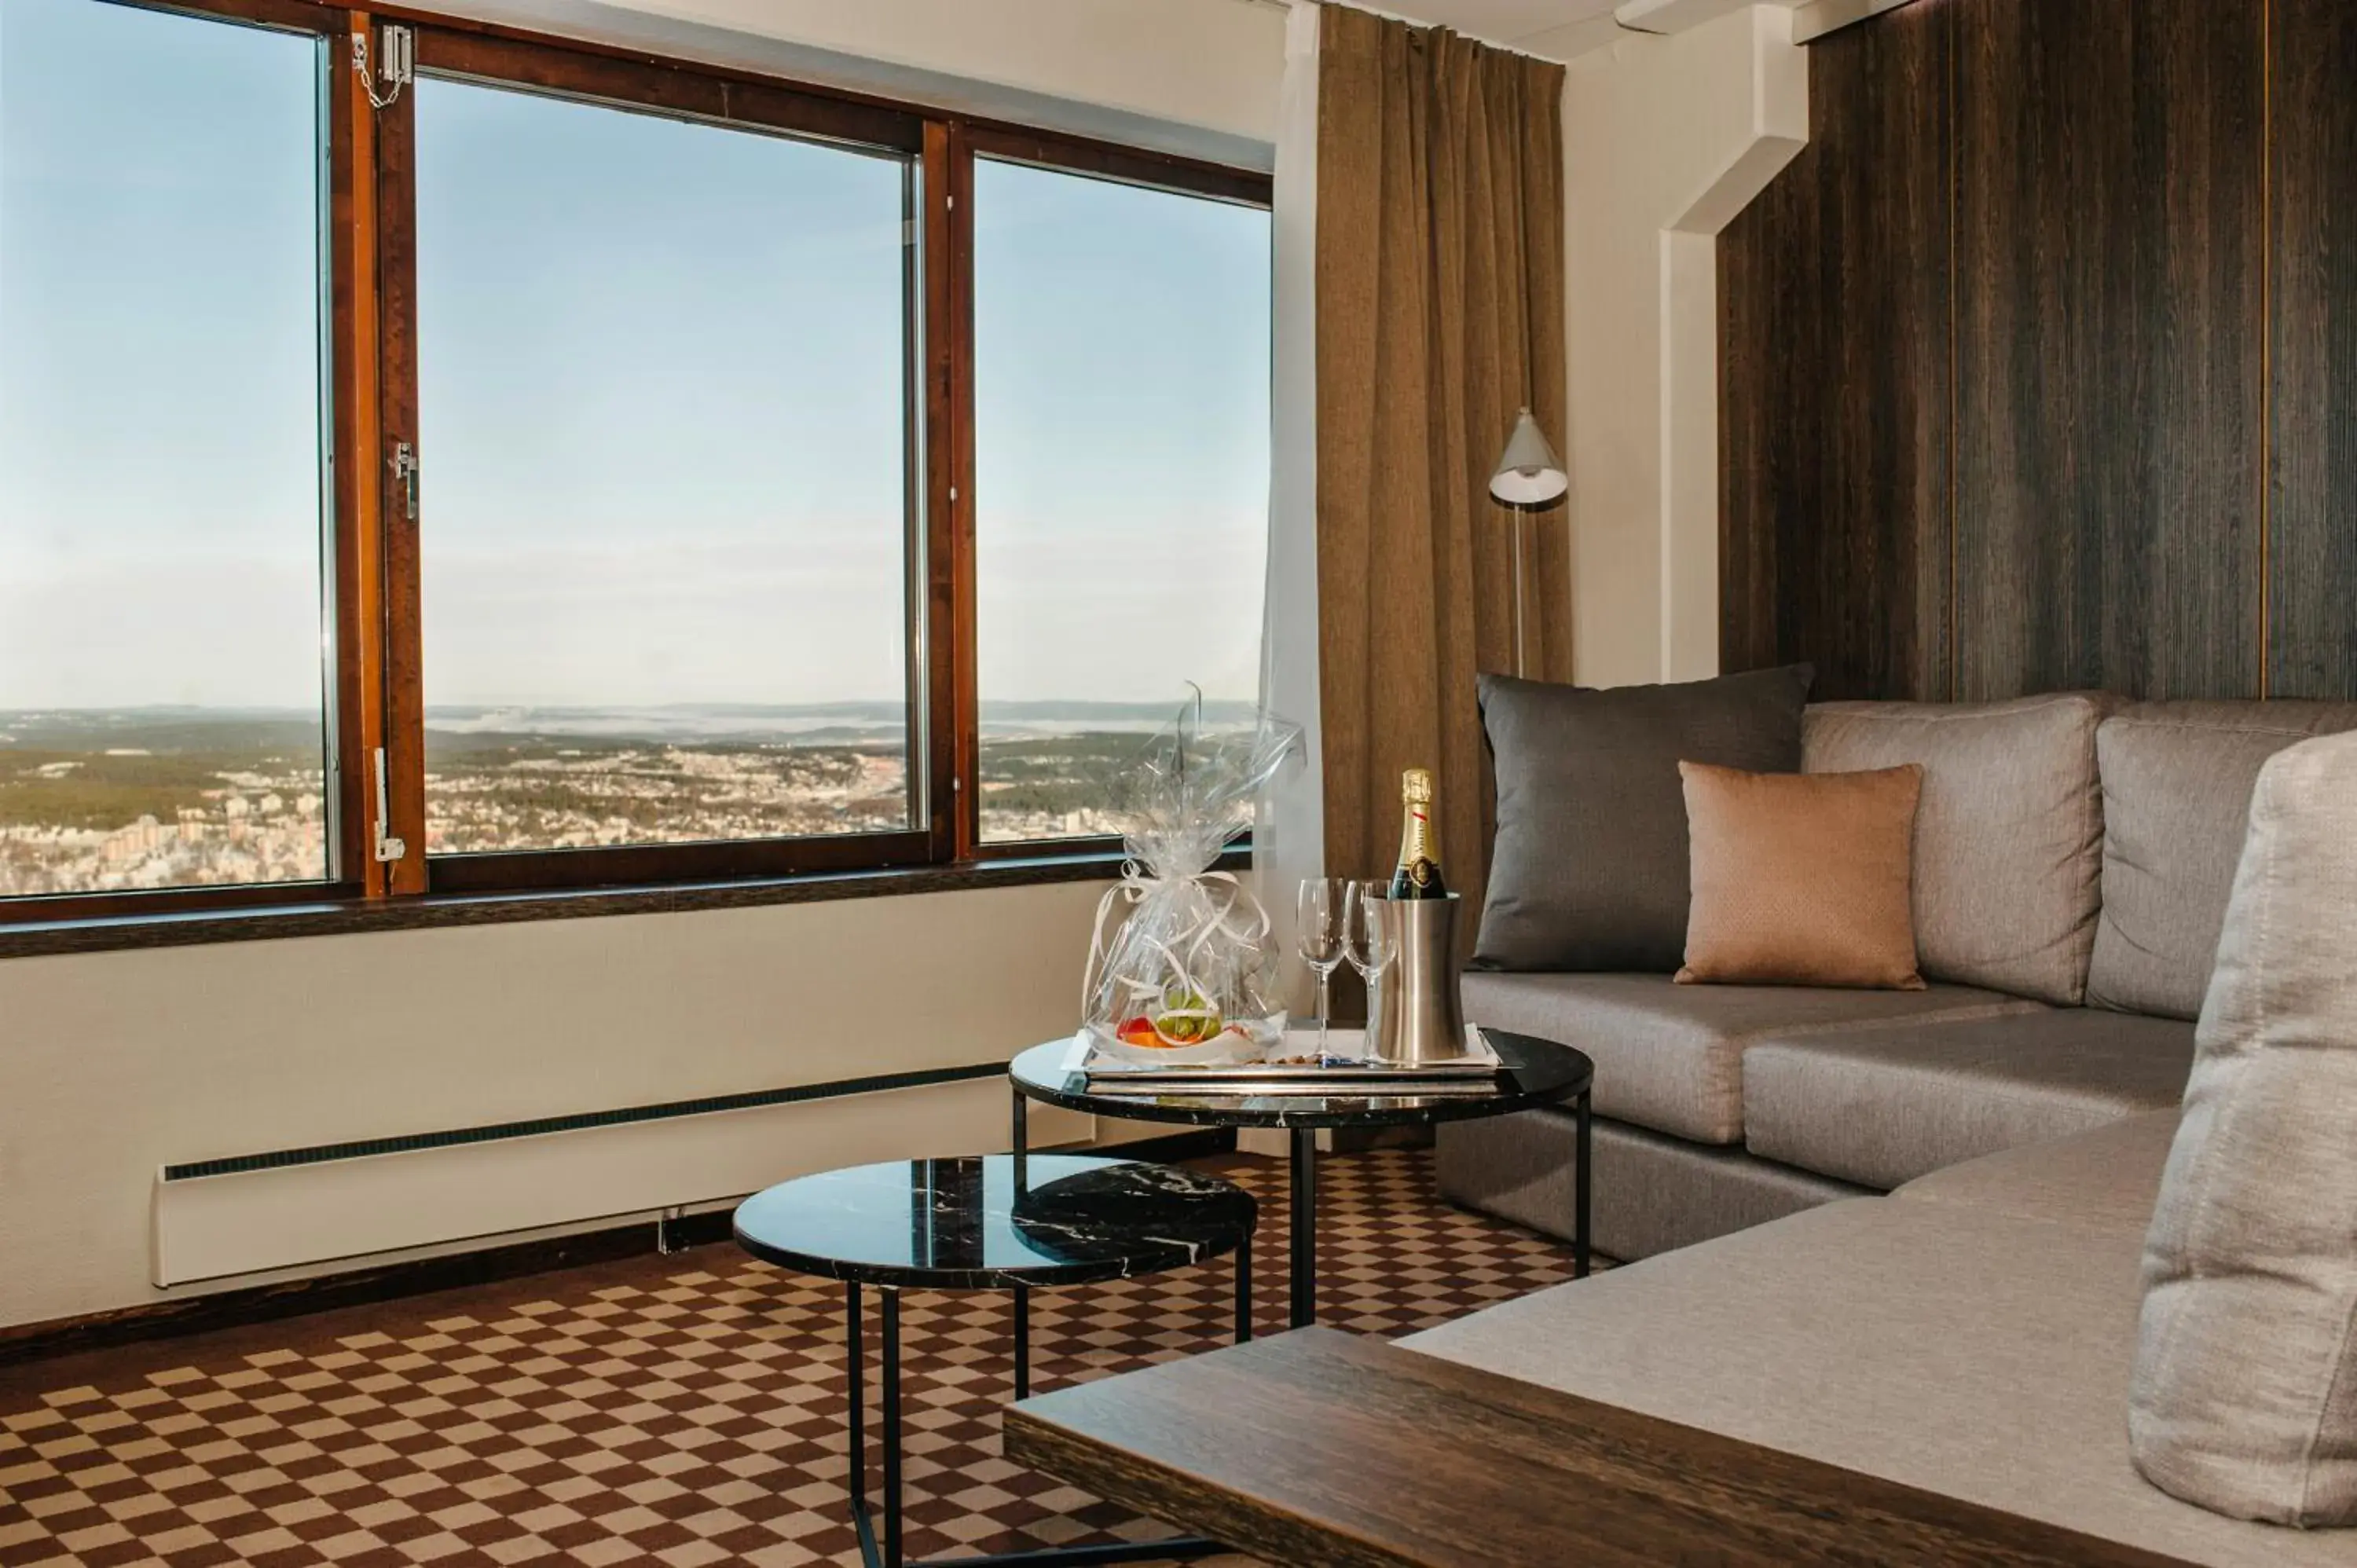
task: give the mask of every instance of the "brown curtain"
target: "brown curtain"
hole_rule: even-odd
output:
[[[1562,510],[1521,514],[1491,500],[1487,482],[1520,406],[1529,405],[1558,453],[1564,450],[1563,68],[1332,4],[1323,11],[1318,85],[1317,257],[1318,548],[1326,847],[1331,875],[1382,875],[1396,857],[1402,770],[1422,765],[1436,773],[1444,876],[1469,906],[1462,936],[1469,944],[1483,889],[1494,804],[1476,695],[1476,673],[1515,670],[1514,532],[1523,531],[1524,670],[1533,679],[1569,679],[1569,543]]]

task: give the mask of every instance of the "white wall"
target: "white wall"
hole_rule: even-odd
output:
[[[861,901],[0,961],[0,1325],[39,1321],[150,1302],[152,1186],[162,1164],[996,1059],[1071,1029],[1097,886],[1072,885]],[[929,102],[1266,166],[1284,57],[1285,12],[1260,0],[453,0],[444,8],[923,98]],[[1004,1144],[1004,1099],[952,1089],[939,1095],[978,1107],[967,1148]],[[884,1113],[838,1101],[845,1118]]]
[[[1099,884],[1074,884],[855,901],[225,944],[0,961],[0,1324],[46,1320],[159,1299],[149,1282],[151,1190],[161,1165],[996,1060],[1071,1030]],[[1006,1145],[1006,1097],[947,1089],[904,1093],[966,1096],[972,1125],[950,1154]],[[608,1194],[581,1217],[614,1212]],[[839,1100],[823,1115],[859,1114]],[[651,1191],[650,1208],[681,1195]]]
[[[1272,164],[1286,10],[1272,0],[427,0],[437,9],[644,48],[679,58],[710,59],[920,103],[1264,168]]]
[[[1631,35],[1569,65],[1566,92],[1568,424],[1576,671],[1583,683],[1610,684],[1702,678],[1717,671],[1717,392],[1715,236],[1788,162],[1807,137],[1805,53],[1790,43],[1791,13],[1778,5],[1752,5],[1674,36]]]

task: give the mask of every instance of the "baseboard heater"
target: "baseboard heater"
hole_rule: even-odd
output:
[[[153,1200],[153,1282],[162,1289],[720,1203],[791,1176],[845,1164],[1006,1147],[1010,1099],[1003,1063],[985,1063],[651,1105],[167,1165],[158,1171]],[[1089,1119],[1040,1107],[1032,1117],[1032,1137],[1042,1145],[1087,1138]]]

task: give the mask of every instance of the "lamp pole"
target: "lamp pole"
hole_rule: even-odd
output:
[[[1525,526],[1528,519],[1523,509],[1517,507],[1512,510],[1515,671],[1517,678],[1527,678],[1524,627],[1525,599],[1523,558]]]
[[[1527,406],[1519,414],[1489,484],[1492,498],[1512,510],[1514,611],[1515,676],[1527,679],[1525,627],[1524,542],[1526,513],[1559,500],[1567,491],[1568,477]]]

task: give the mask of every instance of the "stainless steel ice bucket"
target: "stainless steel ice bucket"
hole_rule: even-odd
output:
[[[1453,938],[1461,899],[1450,893],[1443,897],[1384,901],[1394,949],[1394,961],[1383,972],[1370,1012],[1371,1058],[1390,1066],[1414,1066],[1465,1055],[1466,1035],[1460,999],[1460,971]]]

